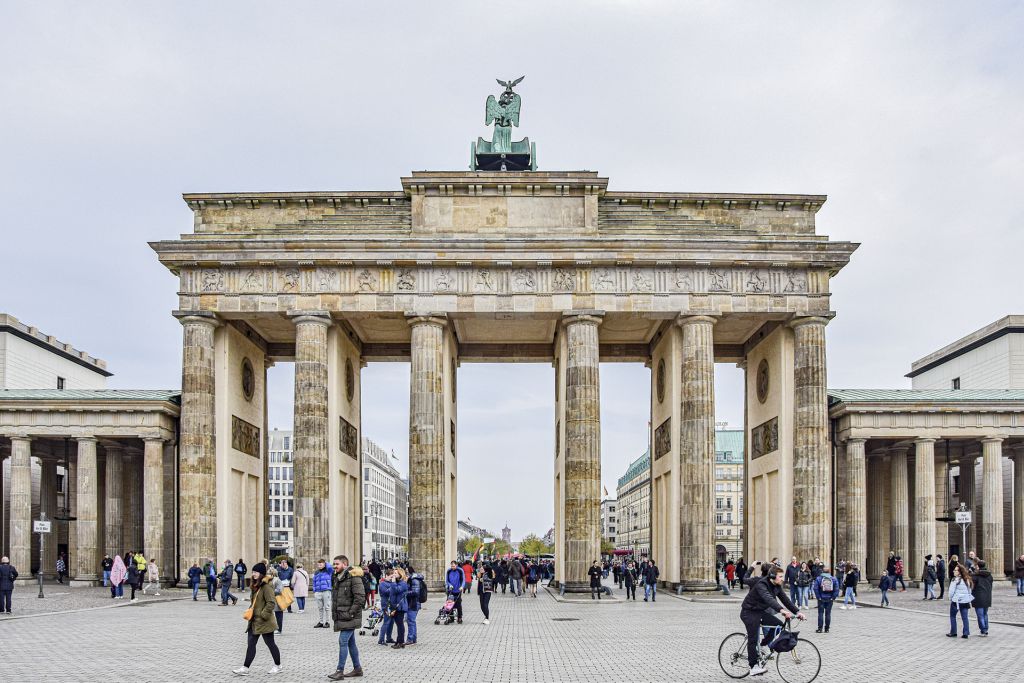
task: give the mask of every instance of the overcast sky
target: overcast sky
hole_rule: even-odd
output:
[[[174,319],[176,282],[145,243],[191,231],[191,213],[179,196],[185,191],[396,190],[401,175],[415,169],[465,169],[470,141],[483,134],[483,100],[499,90],[493,79],[525,76],[520,134],[537,142],[541,170],[591,169],[608,176],[612,190],[824,193],[830,198],[818,215],[818,233],[863,244],[832,284],[836,319],[828,326],[829,382],[832,387],[908,387],[909,362],[1005,314],[1020,313],[1024,153],[1024,5],[1012,2],[729,2],[359,3],[337,2],[0,2],[0,199],[0,309],[109,361],[112,387],[180,387],[181,327]],[[460,371],[459,515],[496,530],[507,521],[516,535],[546,531],[552,522],[553,370],[548,366],[464,365]],[[650,373],[639,364],[602,367],[603,480],[610,492],[629,461],[646,449]],[[408,365],[373,364],[364,371],[363,432],[407,461]],[[733,366],[718,365],[718,418],[742,425],[739,375]],[[291,367],[273,369],[271,426],[290,427]]]

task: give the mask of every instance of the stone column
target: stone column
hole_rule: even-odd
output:
[[[176,469],[177,459],[177,447],[174,442],[169,441],[164,443],[163,466],[163,488],[162,492],[163,500],[163,548],[160,555],[164,561],[159,563],[161,579],[166,582],[172,582],[177,575],[179,563],[176,551],[177,525],[177,474]],[[264,557],[269,555],[265,552]]]
[[[431,585],[443,584],[446,565],[452,558],[445,558],[445,490],[445,441],[443,376],[445,363],[443,337],[447,319],[442,316],[407,316],[407,321],[411,328],[411,366],[409,448],[410,494],[409,503],[409,551],[411,563],[420,571]]]
[[[870,561],[869,574],[878,577],[885,568],[890,546],[889,509],[887,498],[890,488],[889,479],[890,465],[888,457],[883,455],[875,455],[868,460],[869,473],[868,490],[868,511],[870,522],[869,544],[870,552]]]
[[[794,388],[793,513],[793,543],[792,554],[800,558],[829,557],[831,476],[828,431],[825,337],[826,317],[800,317],[790,322],[795,334]]]
[[[328,421],[327,417],[328,381],[327,332],[332,323],[329,314],[324,312],[308,312],[293,315],[296,331],[296,343],[293,451],[294,455],[295,545],[295,558],[312,567],[318,557],[327,557],[329,552],[328,495]]]
[[[163,507],[164,479],[163,456],[164,442],[163,438],[145,438],[144,443],[143,466],[143,547],[147,560],[157,558],[157,566],[161,567],[170,560],[164,556],[164,511]]]
[[[183,327],[183,354],[182,403],[180,417],[180,442],[178,477],[179,485],[179,556],[178,568],[181,581],[187,582],[187,571],[193,562],[216,556],[216,473],[214,332],[219,323],[213,313],[197,313],[178,315]]]
[[[935,530],[936,505],[935,496],[935,458],[934,447],[935,439],[927,438],[915,439],[915,531],[912,561],[906,564],[914,571],[909,577],[917,581],[923,574],[924,555],[936,553]]]
[[[125,521],[125,511],[123,503],[124,470],[123,461],[123,450],[120,446],[110,445],[105,447],[106,454],[105,479],[105,552],[112,556],[116,554],[120,555],[130,549],[125,547],[124,531]]]
[[[935,499],[936,517],[945,516],[948,511],[949,503],[948,496],[949,464],[949,447],[946,440],[942,454],[936,453],[934,460],[935,486]],[[942,554],[944,558],[948,560],[949,541],[949,524],[945,522],[935,521],[935,552]]]
[[[122,466],[124,473],[124,486],[122,507],[124,512],[123,537],[123,543],[130,551],[139,552],[142,548],[142,525],[144,521],[142,467],[143,454],[135,448],[126,448],[122,457]]]
[[[588,570],[594,560],[600,558],[600,403],[599,380],[599,327],[603,313],[590,312],[567,314],[562,318],[567,341],[565,414],[565,498],[564,502],[565,536],[565,575],[562,580],[568,591],[589,590]]]
[[[982,531],[983,537],[981,557],[995,576],[1002,578],[1004,571],[1003,498],[1002,463],[1002,449],[1003,437],[982,438],[983,459],[982,502],[983,510]]]
[[[909,564],[908,560],[909,542],[908,476],[907,467],[907,447],[897,447],[890,452],[890,518],[891,522],[890,531],[890,550],[903,557],[905,565]],[[905,575],[906,580],[910,575]]]
[[[855,438],[846,441],[846,453],[848,461],[848,477],[846,490],[838,493],[847,500],[847,527],[848,559],[861,568],[863,573],[866,568],[867,552],[867,468],[865,450],[866,439]]]
[[[714,500],[715,432],[713,328],[717,321],[713,316],[680,316],[678,322],[682,331],[681,425],[679,463],[680,509],[680,534],[679,553],[680,583],[692,590],[713,590],[717,584],[715,575],[716,549],[714,515]]]
[[[31,481],[31,446],[32,438],[27,436],[12,436],[11,462],[10,473],[11,479],[9,499],[9,534],[10,562],[19,572],[22,578],[26,580],[31,577],[31,536],[32,532],[31,505],[32,490]]]
[[[97,441],[94,437],[78,437],[77,444],[76,547],[76,553],[73,585],[95,585],[97,581],[99,537],[97,519],[98,504],[97,495],[98,488]]]
[[[51,520],[51,533],[46,535],[43,543],[42,564],[40,571],[48,578],[56,576],[57,545],[59,538],[58,531],[59,523],[54,520],[57,510],[57,488],[56,484],[57,470],[56,460],[48,459],[40,459],[40,513],[45,514],[47,519]]]
[[[1024,444],[1017,444],[1013,450],[1014,475],[1013,488],[1014,538],[1013,547],[1013,554],[1014,560],[1024,554]]]

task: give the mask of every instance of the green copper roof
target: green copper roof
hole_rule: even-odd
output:
[[[829,403],[848,402],[940,402],[953,403],[1007,401],[1024,401],[1024,390],[918,390],[896,389],[843,389],[828,391]]]
[[[638,458],[631,463],[627,469],[626,473],[618,479],[618,486],[622,487],[628,482],[644,472],[649,472],[650,468],[650,454],[648,449]]]
[[[25,401],[38,400],[53,401],[57,400],[78,401],[113,401],[119,400],[132,401],[169,401],[180,403],[181,390],[155,390],[109,389],[90,390],[80,389],[63,390],[49,389],[9,389],[0,391],[0,401],[7,400],[21,400]]]
[[[715,435],[716,443],[715,447],[716,455],[716,462],[721,463],[742,463],[744,460],[744,435],[743,430],[716,430]]]

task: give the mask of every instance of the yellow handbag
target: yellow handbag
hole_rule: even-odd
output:
[[[294,601],[294,596],[292,590],[288,587],[283,587],[280,595],[276,595],[275,599],[278,605],[282,610],[286,610]]]
[[[243,614],[243,618],[247,621],[251,620],[253,616],[253,610],[250,606],[250,608],[244,611]]]

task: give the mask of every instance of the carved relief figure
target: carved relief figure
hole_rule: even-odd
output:
[[[598,270],[596,274],[597,276],[595,285],[596,289],[603,291],[608,291],[614,288],[614,280],[612,272],[610,269],[603,268]]]
[[[495,288],[491,272],[486,269],[480,269],[477,274],[478,276],[477,285],[478,287],[487,291],[494,291]]]
[[[643,271],[637,271],[633,273],[632,282],[633,289],[636,291],[651,291],[652,285],[648,277]]]
[[[454,280],[449,269],[442,269],[437,274],[435,284],[436,291],[449,291],[453,288]]]
[[[372,292],[376,290],[377,283],[377,279],[369,270],[364,268],[357,276],[359,291],[364,292]]]
[[[712,269],[709,272],[709,291],[715,291],[722,292],[730,290],[729,275],[728,271]]]
[[[531,271],[525,269],[515,270],[514,281],[517,289],[521,291],[533,291],[536,286],[534,275]]]
[[[575,290],[576,280],[575,272],[561,268],[557,268],[554,273],[553,284],[555,291],[563,291],[570,292]]]
[[[337,272],[329,269],[321,268],[316,271],[317,282],[319,289],[323,290],[332,291],[337,289]]]
[[[783,291],[788,292],[807,292],[807,281],[803,274],[793,270],[789,270],[787,273],[787,284]]]
[[[256,291],[260,289],[262,285],[261,272],[254,270],[248,270],[244,278],[242,285],[242,289],[246,291]]]
[[[747,291],[759,293],[766,291],[768,283],[767,277],[762,277],[762,273],[756,270],[751,270],[746,285]]]
[[[201,281],[201,287],[203,292],[218,291],[223,291],[224,283],[224,277],[220,270],[213,269],[203,271]]]
[[[286,292],[296,291],[298,287],[299,275],[299,271],[296,269],[289,269],[284,271],[282,278],[283,278],[283,290]]]
[[[399,271],[397,281],[397,288],[402,291],[411,291],[415,289],[415,273],[409,268],[401,268]]]
[[[687,271],[679,268],[675,269],[675,287],[682,291],[688,291],[692,290],[693,286],[691,274]]]

